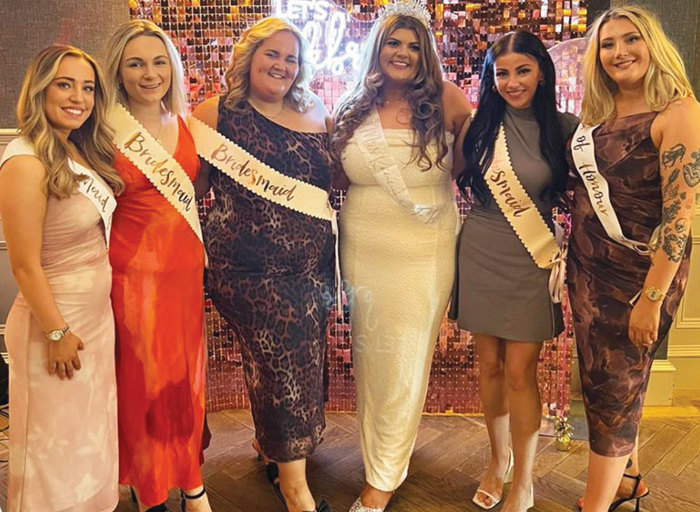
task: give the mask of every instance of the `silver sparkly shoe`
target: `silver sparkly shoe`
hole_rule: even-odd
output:
[[[367,507],[362,504],[361,498],[358,498],[350,508],[349,512],[384,512],[385,508],[371,508]]]

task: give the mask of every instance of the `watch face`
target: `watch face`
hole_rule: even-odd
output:
[[[57,331],[53,331],[48,334],[48,338],[53,341],[59,341],[63,336],[62,332],[59,330]]]

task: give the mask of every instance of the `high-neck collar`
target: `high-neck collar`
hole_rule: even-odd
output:
[[[528,120],[536,120],[535,112],[532,106],[526,108],[520,109],[515,108],[509,105],[506,105],[507,112],[512,115],[516,117]]]

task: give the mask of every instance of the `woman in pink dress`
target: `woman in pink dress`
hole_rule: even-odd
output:
[[[10,454],[8,509],[12,512],[111,512],[118,503],[117,404],[114,359],[114,325],[110,297],[111,273],[106,244],[114,202],[113,192],[121,192],[123,183],[111,166],[113,155],[109,132],[105,129],[106,101],[100,71],[92,57],[70,46],[52,46],[39,53],[31,62],[22,87],[18,107],[20,136],[8,145],[0,163],[0,209],[11,265],[20,292],[9,314],[5,336],[10,358]]]

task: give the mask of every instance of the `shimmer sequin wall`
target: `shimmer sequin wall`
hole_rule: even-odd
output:
[[[132,18],[150,19],[160,25],[171,37],[180,51],[186,72],[190,102],[193,106],[208,97],[222,92],[224,72],[230,59],[234,42],[248,26],[269,15],[284,15],[300,28],[308,38],[316,71],[312,87],[330,110],[353,78],[353,70],[361,43],[385,0],[280,0],[264,1],[242,0],[128,0]],[[503,34],[516,29],[525,29],[539,35],[552,50],[558,73],[559,102],[561,109],[576,112],[580,105],[581,88],[577,81],[582,45],[576,40],[585,34],[587,19],[586,3],[582,1],[528,0],[434,1],[427,2],[432,15],[432,27],[441,53],[445,77],[462,87],[473,105],[477,103],[479,75],[487,47]],[[425,411],[429,413],[475,413],[480,411],[478,392],[478,361],[469,334],[445,320],[437,343]],[[207,300],[206,307],[209,353],[208,402],[209,410],[248,407],[240,355],[233,332]],[[558,415],[568,414],[573,346],[571,324],[568,320],[566,334],[543,347],[539,368],[539,378],[545,412]],[[352,411],[355,407],[351,354],[351,339],[346,310],[344,320],[339,318],[330,322],[328,334],[329,396],[328,410]],[[208,197],[200,207],[203,213],[212,199]],[[464,215],[467,207],[461,202],[460,209]],[[343,200],[336,194],[335,203]]]

